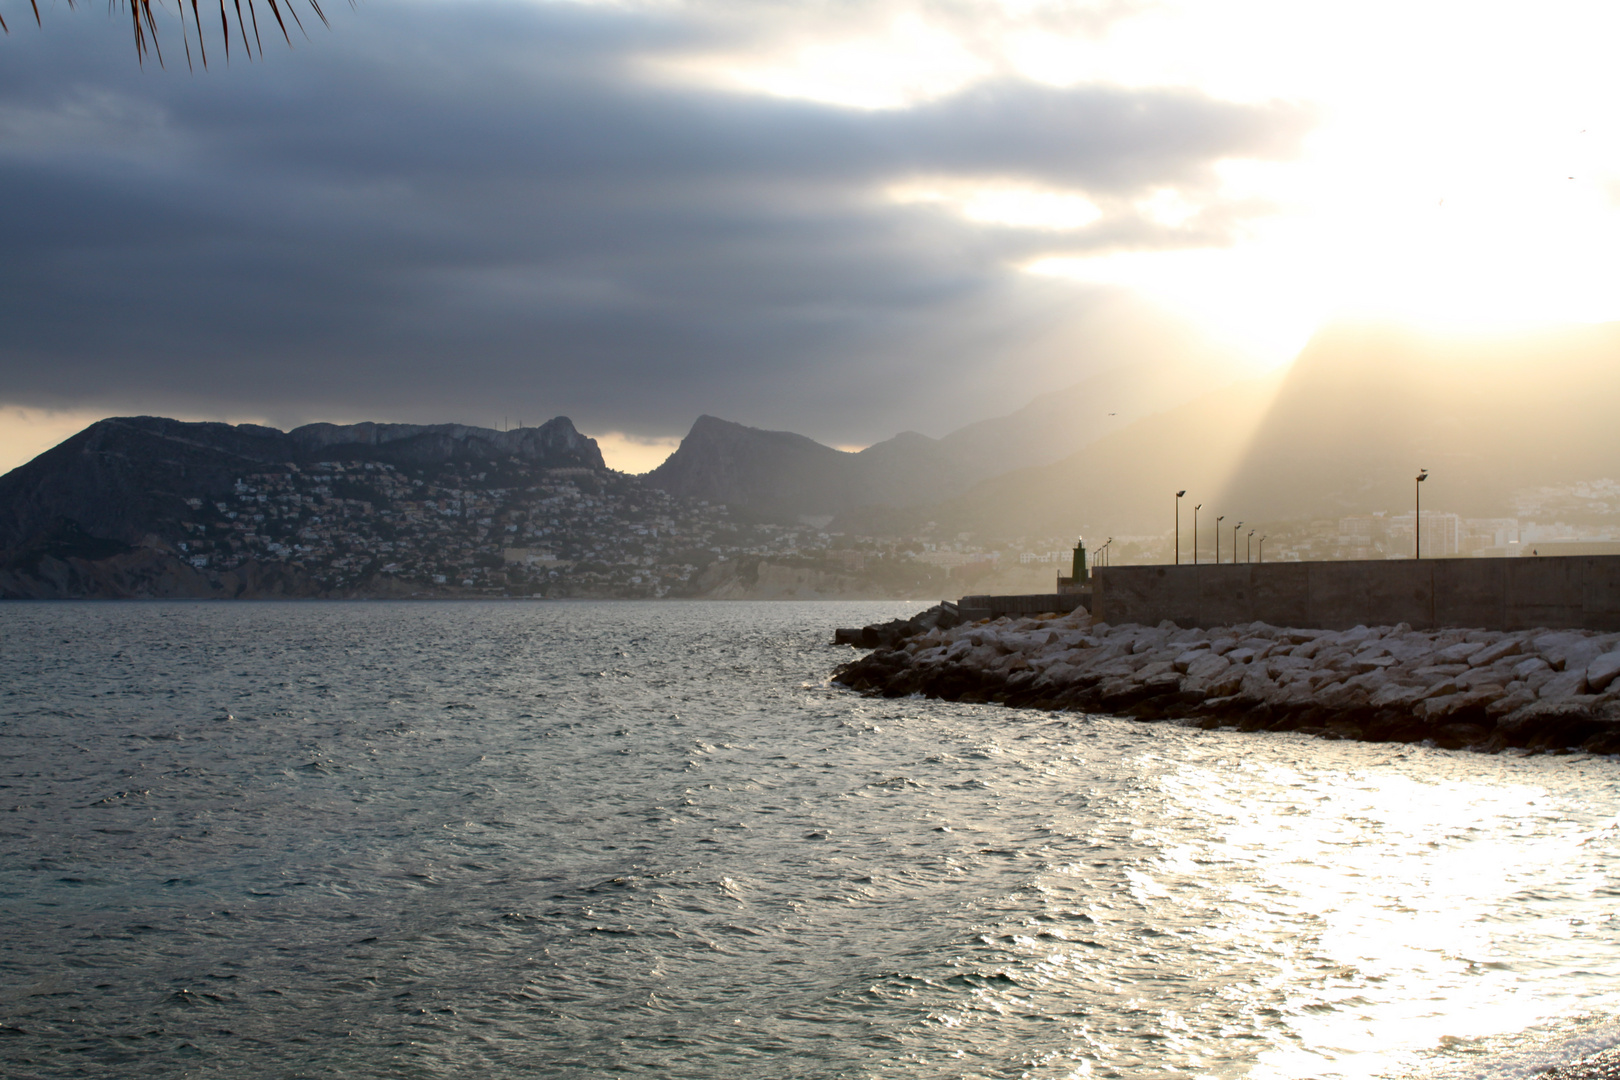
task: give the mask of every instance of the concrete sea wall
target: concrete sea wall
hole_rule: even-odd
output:
[[[1154,625],[1167,619],[1182,627],[1210,628],[1259,621],[1270,625],[1331,630],[1404,624],[1416,629],[1462,627],[1509,631],[1543,628],[1620,631],[1620,556],[1578,556],[1205,565],[1100,567],[1095,571],[1092,614],[1109,622]]]

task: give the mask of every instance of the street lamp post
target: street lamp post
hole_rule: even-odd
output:
[[[1186,493],[1184,489],[1176,492],[1175,500],[1175,564],[1179,566],[1179,504],[1181,499]]]
[[[1244,523],[1240,520],[1234,527],[1234,539],[1232,544],[1233,552],[1233,563],[1237,564],[1237,544],[1238,534]]]
[[[1192,552],[1193,556],[1193,565],[1198,565],[1198,514],[1202,504],[1195,504],[1194,511],[1194,526]]]
[[[1263,564],[1263,547],[1266,537],[1267,536],[1262,535],[1258,543],[1258,562]]]
[[[1245,540],[1245,562],[1253,562],[1252,551],[1252,541],[1256,530],[1250,529],[1246,535]]]
[[[1415,494],[1415,503],[1414,526],[1415,544],[1414,555],[1415,559],[1421,559],[1421,483],[1426,480],[1428,474],[1427,469],[1421,469],[1415,480],[1414,490]]]
[[[1219,515],[1216,520],[1215,537],[1215,546],[1214,561],[1215,565],[1220,565],[1219,552],[1219,536],[1221,523],[1224,519],[1224,515]]]

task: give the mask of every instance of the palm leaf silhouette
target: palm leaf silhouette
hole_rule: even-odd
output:
[[[158,21],[166,6],[165,0],[108,0],[111,7],[129,11],[138,60],[142,63],[150,52],[162,66],[163,59],[159,42]],[[205,68],[208,64],[205,35],[199,0],[174,0],[188,68],[192,65],[191,37],[197,37],[198,57]],[[262,58],[263,50],[257,17],[256,0],[245,0],[247,11],[244,21],[244,0],[228,0],[236,18],[238,47],[252,60],[256,51]],[[298,29],[307,36],[296,8],[297,0],[263,0],[267,5],[287,44],[292,45],[289,29],[282,10]],[[217,0],[225,58],[229,62],[232,46],[232,35],[227,0]],[[324,25],[330,25],[320,5],[320,0],[302,0]],[[37,23],[43,25],[36,0],[29,0]],[[0,14],[0,30],[10,31],[4,17]],[[67,0],[70,7],[76,7],[76,0]],[[188,23],[187,3],[190,8]]]

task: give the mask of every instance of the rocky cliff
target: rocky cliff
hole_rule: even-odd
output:
[[[793,515],[835,514],[852,499],[849,455],[794,433],[760,430],[707,415],[700,416],[675,453],[646,477],[649,484],[673,495],[748,507],[766,514]]]
[[[185,515],[186,499],[209,499],[229,493],[242,474],[285,463],[309,463],[330,458],[413,466],[514,458],[539,465],[605,468],[597,443],[577,432],[565,416],[538,427],[503,432],[457,425],[313,424],[287,432],[253,424],[191,423],[155,417],[124,417],[102,420],[0,479],[0,552],[13,552],[56,535],[66,522],[92,537],[133,545],[173,532],[172,523]]]

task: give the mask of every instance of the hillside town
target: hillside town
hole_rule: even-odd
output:
[[[189,513],[174,544],[182,557],[198,570],[231,571],[249,560],[284,564],[304,572],[327,593],[653,598],[707,595],[726,572],[746,572],[763,560],[827,576],[834,591],[908,594],[946,584],[939,568],[915,560],[905,544],[846,538],[811,523],[788,525],[742,519],[720,504],[671,496],[631,475],[588,468],[542,468],[513,459],[498,463],[446,464],[416,473],[385,463],[328,461],[243,475],[229,499],[188,498]]]
[[[661,598],[713,595],[733,575],[754,573],[761,562],[817,575],[816,592],[847,595],[940,595],[983,588],[1042,592],[1048,579],[1068,571],[1074,537],[1019,537],[991,542],[968,534],[883,538],[846,535],[821,517],[788,524],[752,519],[719,503],[673,496],[635,476],[592,468],[544,468],[512,458],[503,462],[451,463],[414,471],[375,461],[327,461],[243,475],[230,498],[185,500],[190,512],[172,543],[194,568],[226,572],[250,561],[285,564],[304,573],[328,594]],[[1246,526],[1222,535],[1220,561],[1409,558],[1414,541],[1413,514],[1272,523],[1259,532]],[[1598,524],[1539,524],[1514,518],[1472,519],[1426,510],[1421,520],[1425,558],[1570,553],[1609,541],[1609,530]],[[1174,559],[1173,536],[1096,537],[1087,547],[1116,564]],[[1206,525],[1199,535],[1199,561],[1215,561],[1215,532]],[[1193,559],[1191,531],[1182,537],[1181,559]]]

